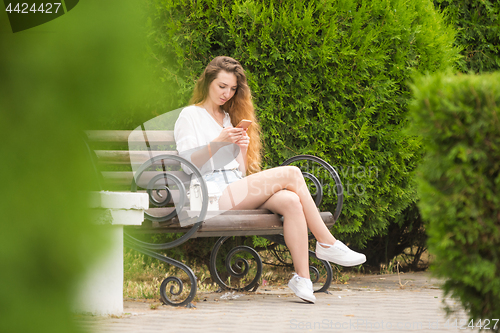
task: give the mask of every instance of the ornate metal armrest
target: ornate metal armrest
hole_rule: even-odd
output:
[[[173,160],[185,165],[191,169],[200,182],[203,199],[201,210],[192,227],[181,237],[174,241],[168,243],[158,244],[147,243],[136,239],[129,235],[127,235],[128,240],[146,249],[155,250],[160,250],[172,248],[181,244],[188,240],[199,228],[206,217],[208,206],[208,190],[207,185],[201,174],[200,170],[188,160],[176,155],[165,154],[156,156],[143,163],[137,170],[134,176],[131,187],[131,192],[136,192],[138,187],[139,182],[144,173],[154,165],[167,165],[163,161]],[[161,171],[151,179],[147,184],[146,189],[150,199],[150,203],[157,207],[162,207],[168,204],[172,198],[172,192],[169,187],[170,182],[177,186],[179,193],[179,202],[175,203],[176,208],[164,216],[153,216],[146,212],[145,215],[146,219],[159,222],[167,221],[178,215],[177,213],[185,208],[187,193],[183,181],[176,175],[167,171]],[[158,194],[160,190],[166,190],[166,197],[160,201],[156,198],[162,196]]]

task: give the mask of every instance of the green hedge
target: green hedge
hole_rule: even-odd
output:
[[[473,75],[439,75],[423,77],[413,87],[415,98],[411,113],[415,131],[423,135],[427,153],[418,176],[420,180],[420,209],[427,223],[429,251],[435,256],[433,267],[437,275],[446,279],[444,286],[446,293],[458,296],[473,319],[488,319],[500,317],[500,205],[500,73]]]
[[[434,0],[436,7],[444,10],[447,14],[447,20],[450,24],[454,25],[457,31],[456,45],[462,49],[461,53],[463,57],[459,63],[460,69],[464,72],[472,71],[477,73],[482,72],[494,71],[500,69],[500,1],[496,0]]]
[[[85,276],[88,267],[109,244],[109,239],[102,234],[105,226],[90,224],[89,197],[87,192],[96,181],[82,139],[82,131],[92,127],[96,118],[107,120],[124,108],[134,103],[142,84],[143,62],[137,62],[144,50],[143,39],[138,39],[136,33],[140,28],[136,0],[102,2],[82,1],[69,14],[23,32],[12,33],[4,6],[0,5],[0,130],[2,138],[0,172],[2,179],[0,197],[0,333],[34,332],[41,333],[61,333],[84,332],[82,325],[73,312],[75,300],[80,291],[75,283]]]
[[[264,167],[276,166],[286,159],[297,154],[310,154],[318,156],[336,166],[346,187],[345,208],[335,231],[343,233],[342,237],[362,246],[371,237],[385,233],[388,226],[408,205],[416,200],[416,190],[412,178],[421,155],[419,141],[400,132],[405,123],[410,92],[406,84],[413,73],[439,70],[454,64],[459,52],[453,48],[454,31],[443,24],[443,18],[428,0],[403,1],[397,0],[326,0],[283,2],[249,0],[245,1],[191,1],[149,0],[149,30],[151,58],[159,74],[157,89],[165,97],[151,107],[157,115],[187,104],[194,83],[206,64],[216,55],[229,55],[239,60],[247,70],[257,112],[263,129]],[[328,198],[325,209],[329,209],[332,199]]]

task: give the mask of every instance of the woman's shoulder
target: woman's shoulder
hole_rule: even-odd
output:
[[[203,109],[195,105],[190,105],[184,108],[183,108],[179,116],[184,116],[189,117],[194,116],[198,116],[199,114]]]

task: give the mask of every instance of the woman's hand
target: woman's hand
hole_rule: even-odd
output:
[[[246,152],[248,148],[250,140],[250,137],[246,134],[246,130],[244,130],[244,132],[240,139],[235,142],[240,148],[242,151]]]
[[[236,143],[246,136],[246,132],[244,129],[231,127],[227,127],[222,130],[220,134],[217,138],[212,141],[217,142],[223,142]]]
[[[250,138],[247,134],[245,129],[244,131],[244,135],[235,143],[239,146],[240,150],[240,154],[238,154],[237,159],[237,160],[240,165],[240,170],[244,176],[245,174],[246,176],[247,160],[247,156],[248,148],[250,140]]]

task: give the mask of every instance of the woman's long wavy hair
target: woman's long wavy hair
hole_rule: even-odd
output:
[[[260,128],[256,118],[252,101],[251,91],[248,85],[244,69],[238,61],[232,58],[225,56],[218,56],[209,63],[203,73],[198,80],[195,86],[193,95],[189,104],[200,104],[204,102],[208,96],[210,83],[216,78],[220,71],[225,71],[229,73],[233,73],[237,79],[237,88],[233,97],[222,106],[223,110],[229,113],[233,126],[235,126],[243,119],[247,119],[253,122],[247,131],[247,135],[250,137],[250,141],[247,154],[247,167],[246,165],[247,174],[251,174],[260,171],[261,153]]]

